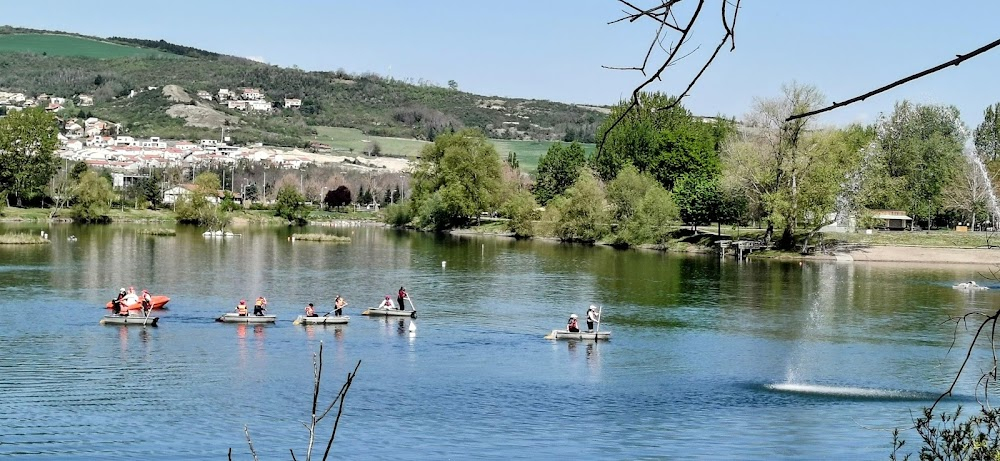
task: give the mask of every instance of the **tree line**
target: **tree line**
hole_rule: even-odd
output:
[[[779,95],[758,99],[742,120],[696,117],[667,94],[641,93],[639,103],[611,130],[611,124],[629,105],[625,102],[616,106],[594,134],[599,148],[589,157],[577,143],[556,143],[540,158],[533,182],[518,170],[516,159],[503,162],[479,131],[467,130],[441,135],[423,151],[413,177],[413,192],[409,201],[393,208],[386,218],[394,224],[437,230],[469,225],[493,213],[508,218],[509,230],[519,237],[553,236],[565,241],[602,242],[625,246],[664,243],[677,225],[726,227],[756,225],[764,229],[764,239],[782,249],[804,248],[825,225],[852,220],[861,228],[879,225],[870,210],[903,210],[926,228],[997,221],[989,204],[991,188],[983,180],[999,172],[1000,104],[986,108],[984,120],[974,131],[975,155],[965,155],[963,149],[970,136],[955,107],[902,101],[872,124],[822,128],[812,116],[786,122],[787,116],[820,107],[826,100],[816,87],[792,83],[783,86]],[[976,159],[985,166],[977,171]]]

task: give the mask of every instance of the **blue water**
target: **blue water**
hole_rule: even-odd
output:
[[[992,292],[964,293],[949,288],[952,281],[976,279],[979,268],[818,263],[739,263],[706,258],[489,239],[438,237],[368,228],[319,229],[353,237],[351,245],[287,242],[285,230],[251,229],[233,241],[205,241],[196,230],[182,229],[176,237],[142,237],[130,226],[56,227],[51,246],[0,248],[0,456],[27,459],[224,459],[231,447],[235,459],[251,459],[243,428],[247,426],[260,459],[305,458],[312,385],[312,360],[322,341],[325,352],[321,406],[328,404],[358,360],[362,363],[348,394],[332,452],[340,459],[567,459],[885,459],[891,450],[891,428],[904,427],[948,385],[962,354],[948,351],[954,326],[941,322],[967,311],[990,309]],[[172,297],[156,328],[100,326],[101,305],[128,284]],[[604,329],[612,331],[612,342],[545,341],[542,336],[591,303],[603,305]],[[242,298],[251,299],[265,294],[280,322],[265,326],[221,324],[211,321]],[[359,312],[405,284],[419,312],[414,333],[409,320],[366,318]],[[344,326],[296,326],[290,323],[308,301],[328,310],[336,293],[346,296],[351,323]],[[316,449],[322,453],[334,416],[324,419]],[[958,400],[972,401],[971,378],[963,381]]]

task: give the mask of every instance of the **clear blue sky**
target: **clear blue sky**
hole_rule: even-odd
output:
[[[493,2],[471,0],[263,1],[201,1],[177,0],[145,6],[133,1],[106,0],[97,4],[49,0],[26,2],[4,1],[4,23],[26,27],[63,30],[106,37],[114,35],[167,41],[238,56],[259,57],[273,64],[319,70],[371,71],[401,79],[424,80],[443,85],[453,78],[463,90],[486,95],[535,98],[588,104],[614,104],[643,79],[638,73],[601,69],[601,65],[625,66],[640,63],[653,30],[649,24],[606,24],[620,16],[621,5],[615,0],[512,0]],[[778,95],[781,83],[795,81],[817,85],[831,102],[844,100],[1000,38],[1000,1],[933,2],[925,0],[846,0],[841,2],[744,0],[738,23],[735,52],[722,54],[684,103],[694,114],[740,116],[749,110],[754,98]],[[972,60],[874,98],[822,116],[821,123],[841,125],[854,121],[870,122],[899,100],[957,105],[970,129],[979,123],[986,106],[1000,101],[1000,48]],[[651,89],[675,94],[704,53],[715,45],[715,33],[694,36],[702,51],[668,72],[678,75],[652,85]],[[705,19],[717,24],[718,0],[709,0]],[[652,5],[654,0],[634,0],[636,5]]]

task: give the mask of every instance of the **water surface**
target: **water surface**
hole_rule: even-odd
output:
[[[0,457],[35,459],[225,459],[229,447],[239,459],[250,459],[242,428],[247,425],[261,459],[287,459],[289,448],[304,459],[312,379],[312,358],[321,340],[325,346],[323,401],[329,401],[358,360],[362,363],[349,395],[332,452],[347,459],[525,459],[581,457],[587,459],[884,459],[891,450],[891,427],[904,426],[946,387],[963,354],[949,350],[954,327],[944,321],[968,311],[992,309],[994,292],[965,293],[949,288],[956,281],[979,279],[978,268],[863,264],[751,262],[487,238],[434,236],[363,227],[309,229],[353,237],[349,245],[289,241],[290,229],[249,229],[236,239],[204,239],[197,229],[181,227],[174,238],[142,235],[131,225],[84,227],[44,226],[54,239],[52,245],[0,247]],[[99,326],[102,304],[127,285],[172,297],[158,328]],[[542,336],[591,304],[601,305],[612,342],[547,341]],[[405,284],[420,314],[413,334],[407,321],[365,318],[359,312]],[[280,322],[267,326],[219,324],[211,319],[262,294]],[[298,327],[290,323],[309,301],[328,311],[337,293],[347,298],[350,325]],[[1,231],[39,231],[41,226],[7,224]],[[961,398],[970,399],[972,385],[965,382]]]

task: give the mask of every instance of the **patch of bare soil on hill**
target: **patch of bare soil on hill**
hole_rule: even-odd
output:
[[[229,116],[212,108],[201,105],[176,104],[167,109],[166,114],[172,117],[185,119],[187,126],[210,128],[211,129],[220,129],[228,119],[232,125],[238,122],[238,117]]]
[[[184,89],[177,85],[170,84],[163,87],[162,90],[163,95],[167,97],[171,101],[181,103],[189,103],[193,100]]]

